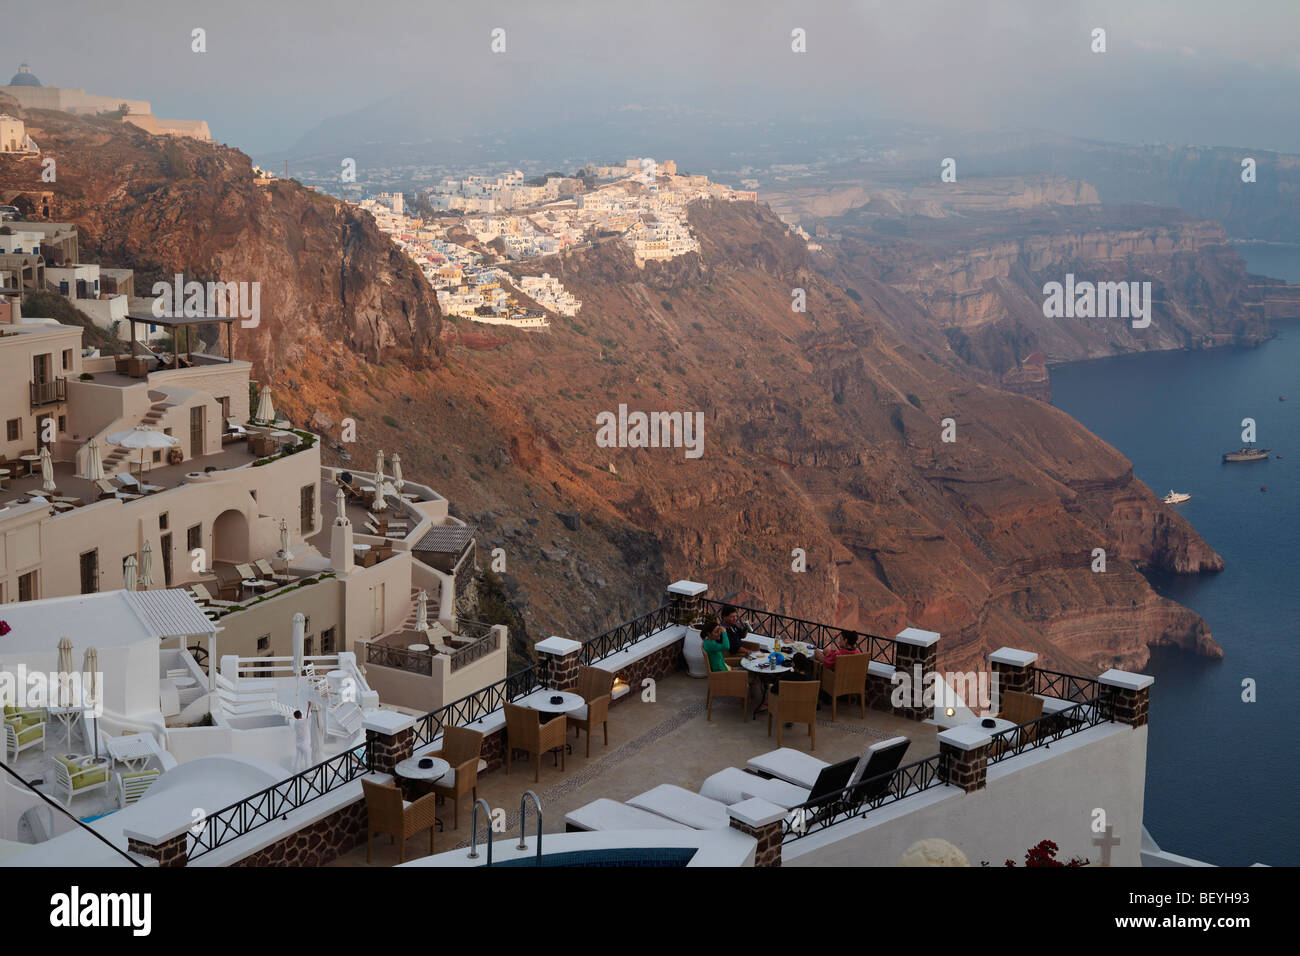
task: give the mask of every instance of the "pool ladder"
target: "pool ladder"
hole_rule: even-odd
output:
[[[516,848],[521,851],[526,850],[526,807],[528,798],[531,797],[537,811],[537,834],[536,865],[540,867],[542,858],[543,816],[539,798],[533,791],[529,790],[521,796],[520,813],[520,840]],[[484,798],[478,798],[474,804],[471,828],[471,844],[468,859],[478,859],[477,844],[477,817],[479,805],[483,806],[487,817],[486,866],[490,867],[492,863],[493,833],[491,822],[491,807]]]

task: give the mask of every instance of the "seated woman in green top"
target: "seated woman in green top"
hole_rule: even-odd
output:
[[[723,657],[728,650],[725,634],[722,630],[720,625],[713,623],[704,625],[701,629],[702,648],[706,656],[711,671],[718,672],[730,670]]]

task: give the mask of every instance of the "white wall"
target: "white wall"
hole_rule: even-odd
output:
[[[926,838],[944,839],[958,847],[974,867],[984,861],[999,867],[1008,858],[1023,866],[1025,851],[1046,838],[1059,845],[1058,860],[1067,861],[1077,855],[1098,864],[1101,854],[1091,827],[1094,809],[1101,808],[1120,843],[1111,849],[1112,866],[1140,866],[1147,730],[1109,722],[990,767],[987,788],[966,795],[954,787],[936,788],[869,812],[866,817],[846,821],[793,842],[783,848],[782,866],[894,866],[911,844]]]

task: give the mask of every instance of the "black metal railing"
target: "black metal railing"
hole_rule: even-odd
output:
[[[1031,693],[1078,703],[1092,700],[1104,695],[1105,687],[1096,680],[1058,672],[1050,671],[1030,666],[1029,671],[1032,677]]]
[[[432,676],[432,653],[428,651],[412,651],[404,647],[396,647],[379,643],[369,643],[366,652],[366,663],[393,668],[426,676]]]
[[[992,734],[987,750],[987,763],[991,765],[1011,757],[1040,747],[1048,748],[1051,743],[1094,726],[1113,720],[1114,714],[1113,695],[1107,691],[1090,700],[1080,702],[1058,712]]]
[[[720,617],[723,608],[729,606],[735,607],[752,632],[786,642],[807,642],[822,650],[838,643],[841,627],[797,618],[772,612],[705,598],[702,603]],[[897,643],[894,639],[858,632],[859,638],[858,647],[860,652],[868,655],[871,660],[892,665],[896,663],[896,653]]]
[[[865,779],[836,793],[791,809],[784,820],[782,842],[788,843],[846,820],[865,816],[869,811],[946,783],[946,755],[941,753],[900,767],[892,772]]]
[[[457,618],[457,632],[459,636],[476,640],[486,637],[491,634],[494,625],[484,622],[461,618]]]
[[[665,604],[632,620],[623,623],[585,642],[579,656],[580,665],[590,666],[606,656],[626,650],[653,634],[676,623],[671,612],[671,605]]]
[[[187,858],[190,862],[267,824],[282,819],[290,812],[370,771],[371,757],[367,745],[360,745],[197,821],[189,834],[187,842]]]
[[[487,634],[476,639],[475,642],[456,651],[450,656],[450,671],[455,672],[465,666],[483,658],[496,651],[500,645],[500,639],[499,632],[489,627]],[[466,622],[461,622],[461,629],[463,630]]]
[[[417,748],[431,744],[446,726],[465,726],[502,708],[505,703],[512,702],[540,688],[539,671],[537,665],[530,665],[487,687],[418,718],[414,726],[415,740],[413,746]]]
[[[38,383],[30,383],[30,406],[35,407],[62,402],[66,401],[66,389],[67,379],[61,377],[46,382]]]

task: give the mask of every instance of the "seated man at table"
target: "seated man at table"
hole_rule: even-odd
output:
[[[724,659],[728,647],[725,633],[720,624],[713,623],[703,625],[701,629],[702,648],[711,671],[718,672],[731,670]]]
[[[722,611],[721,622],[724,630],[727,653],[732,655],[741,653],[741,644],[748,635],[749,629],[745,623],[740,620],[738,609],[732,606],[726,606]]]
[[[839,646],[823,652],[820,648],[814,652],[815,659],[826,667],[833,670],[835,659],[840,656],[860,653],[857,647],[859,638],[855,631],[847,630],[842,630],[837,641]]]

